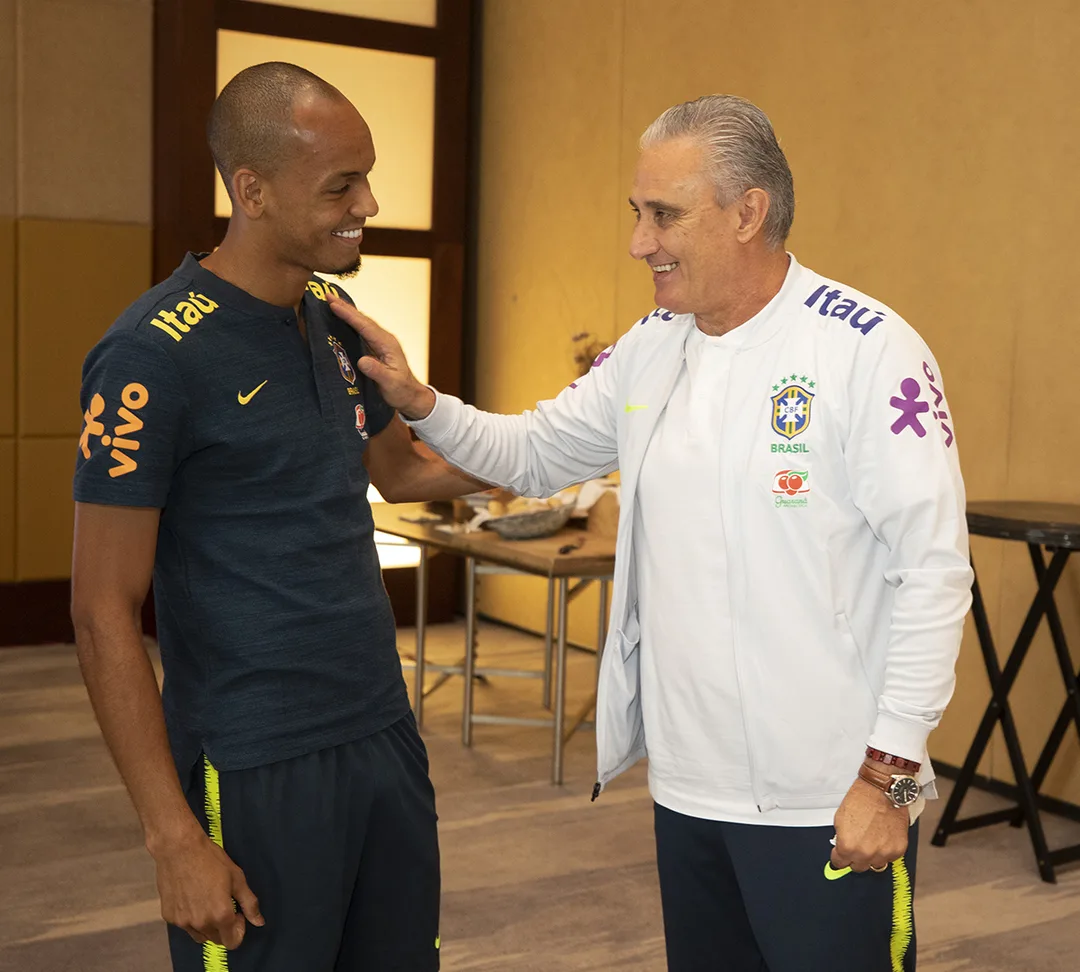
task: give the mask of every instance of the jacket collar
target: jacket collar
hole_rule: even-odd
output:
[[[785,319],[781,309],[787,302],[790,295],[802,286],[802,279],[806,271],[798,262],[793,254],[788,252],[789,266],[783,283],[780,289],[760,311],[732,332],[738,335],[737,350],[743,350],[764,344],[778,333],[783,326]]]

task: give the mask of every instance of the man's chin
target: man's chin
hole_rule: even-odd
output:
[[[323,267],[318,270],[319,273],[346,278],[356,276],[360,271],[362,267],[362,258],[358,253],[355,260],[345,266],[333,267]]]
[[[658,307],[676,314],[690,313],[683,305],[683,301],[673,293],[669,291],[665,292],[663,288],[657,287],[654,290],[654,303]]]

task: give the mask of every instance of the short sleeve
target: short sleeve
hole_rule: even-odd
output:
[[[91,351],[84,362],[81,395],[83,425],[77,450],[74,492],[76,502],[162,508],[166,505],[172,477],[182,455],[182,444],[188,407],[184,387],[173,361],[164,350],[133,331],[114,331],[107,334]]]

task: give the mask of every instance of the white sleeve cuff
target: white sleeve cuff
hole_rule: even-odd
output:
[[[876,721],[873,732],[867,743],[870,747],[898,757],[919,762],[926,762],[926,746],[928,737],[931,730],[924,724],[902,719],[887,713],[879,712]]]
[[[446,436],[451,430],[456,422],[463,404],[460,399],[440,393],[433,386],[429,386],[435,395],[435,403],[430,413],[424,418],[413,421],[403,419],[408,426],[413,429],[421,439],[430,444],[434,444]]]

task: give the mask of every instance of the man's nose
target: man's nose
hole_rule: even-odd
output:
[[[654,235],[640,220],[635,226],[631,236],[629,251],[633,259],[643,259],[657,251],[659,247]]]
[[[379,211],[379,205],[373,193],[369,189],[367,192],[360,195],[356,203],[351,210],[352,215],[359,218],[371,218],[377,215]]]

